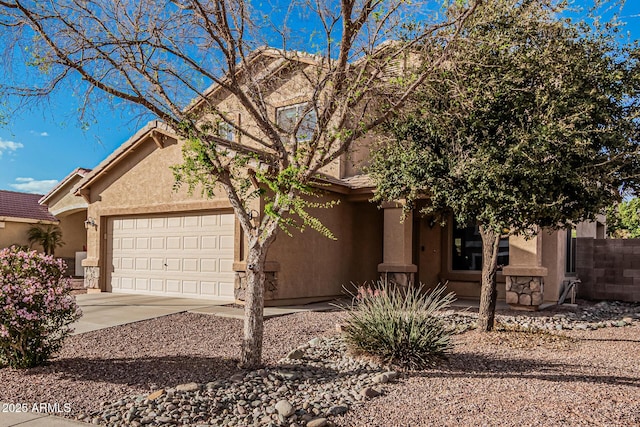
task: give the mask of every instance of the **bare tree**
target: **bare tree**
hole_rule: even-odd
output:
[[[245,323],[241,365],[252,368],[261,362],[266,254],[280,227],[297,224],[311,226],[327,234],[331,233],[307,212],[313,181],[321,170],[349,150],[353,143],[397,111],[407,98],[446,57],[446,48],[439,57],[412,56],[445,28],[459,29],[482,1],[443,1],[442,8],[435,11],[420,3],[395,0],[292,1],[281,11],[256,10],[244,0],[167,0],[160,2],[145,0],[0,0],[0,30],[7,46],[4,65],[16,64],[26,51],[28,65],[38,68],[43,86],[34,87],[29,79],[14,79],[14,84],[2,86],[4,95],[43,97],[70,81],[77,83],[81,79],[86,105],[110,99],[141,107],[166,123],[182,138],[188,140],[184,164],[175,169],[178,184],[201,189],[208,195],[223,187],[248,241]],[[306,96],[299,111],[287,121],[275,118],[267,94],[293,69],[301,75],[300,90]],[[243,110],[242,124],[237,115],[220,107],[216,95],[222,92],[232,95]],[[242,135],[242,146],[230,144],[217,133],[222,123]],[[251,217],[249,206],[256,197],[265,197],[264,212],[259,219]],[[307,25],[296,24],[296,19],[304,19]]]

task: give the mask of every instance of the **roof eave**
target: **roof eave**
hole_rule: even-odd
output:
[[[158,120],[152,120],[139,130],[116,150],[89,173],[72,189],[72,193],[77,196],[85,196],[90,186],[105,173],[116,165],[125,156],[134,148],[148,138],[154,136],[154,132],[159,132],[172,138],[177,138],[177,135],[164,123]]]
[[[90,169],[78,167],[68,175],[52,189],[37,202],[41,205],[46,205],[66,184],[72,180],[77,176],[84,178],[91,171]]]

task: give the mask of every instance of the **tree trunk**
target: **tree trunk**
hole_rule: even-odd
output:
[[[496,276],[498,255],[500,239],[500,233],[492,229],[485,226],[479,226],[482,239],[483,247],[482,276],[478,325],[479,331],[488,332],[492,330],[494,326],[495,311],[497,295]]]
[[[266,276],[265,269],[266,258],[270,246],[275,239],[278,229],[278,221],[271,221],[264,228],[260,228],[259,238],[249,242],[249,250],[247,256],[246,279],[244,330],[240,366],[246,369],[253,369],[261,366],[263,335],[264,289]]]
[[[258,367],[261,363],[262,346],[263,336],[263,315],[264,301],[265,263],[267,248],[260,247],[250,249],[247,259],[244,326],[244,332],[241,356],[240,366],[244,368],[251,369]]]

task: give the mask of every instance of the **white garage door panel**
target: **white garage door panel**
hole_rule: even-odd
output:
[[[234,216],[230,214],[219,214],[215,215],[179,215],[163,217],[113,218],[108,221],[108,257],[111,266],[108,281],[112,292],[123,292],[233,300],[234,294],[233,252],[234,232]]]

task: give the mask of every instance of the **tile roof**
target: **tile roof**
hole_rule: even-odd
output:
[[[375,184],[369,175],[364,174],[360,175],[356,175],[346,178],[341,179],[352,189],[359,189],[366,188],[375,187]]]
[[[58,222],[57,218],[48,211],[47,207],[39,204],[39,200],[43,197],[42,195],[16,192],[4,190],[0,190],[0,219],[7,217],[15,218],[32,219],[38,221],[51,221]]]
[[[340,179],[324,174],[318,174],[317,177],[320,181],[328,182],[328,183],[340,185],[347,188],[351,190],[366,189],[375,187],[374,183],[370,176],[365,174],[360,175],[356,175],[349,177]]]

